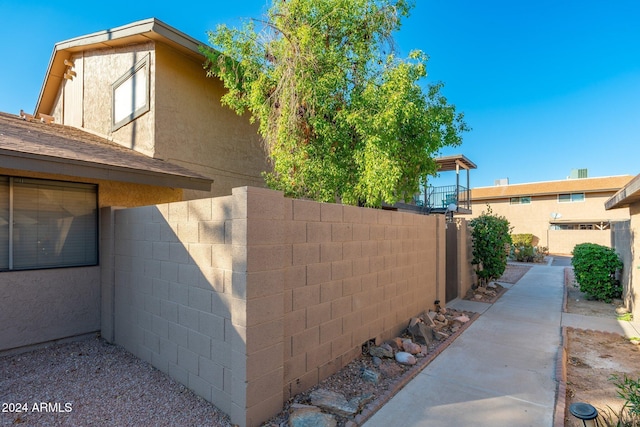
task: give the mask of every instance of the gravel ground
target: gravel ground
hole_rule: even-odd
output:
[[[79,342],[57,345],[17,355],[0,357],[0,426],[14,425],[39,426],[212,426],[231,427],[230,419],[215,407],[149,364],[140,360],[119,346],[111,345],[98,338]]]

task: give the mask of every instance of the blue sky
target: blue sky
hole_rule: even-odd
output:
[[[465,116],[473,130],[465,134],[462,146],[443,150],[442,155],[463,153],[479,167],[471,173],[471,187],[493,185],[495,179],[508,178],[511,184],[563,179],[575,168],[588,168],[589,176],[632,175],[640,174],[640,0],[535,1],[417,0],[415,8],[396,37],[401,56],[413,49],[421,49],[430,56],[427,82],[445,82],[443,93]],[[206,32],[221,22],[236,26],[241,18],[260,17],[268,6],[269,0],[246,0],[235,2],[179,2],[113,1],[93,6],[40,1],[18,2],[0,0],[0,51],[3,61],[0,71],[0,111],[17,114],[22,110],[33,112],[55,42],[149,18],[155,17],[199,40],[206,42]]]

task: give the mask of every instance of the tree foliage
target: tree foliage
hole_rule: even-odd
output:
[[[511,239],[511,228],[509,222],[505,217],[493,214],[489,206],[487,212],[483,212],[480,216],[469,221],[473,244],[473,257],[472,264],[476,265],[476,272],[480,282],[487,283],[500,277],[504,272],[506,268],[508,255],[510,251]]]
[[[619,281],[616,277],[616,273],[623,268],[623,264],[618,254],[612,248],[592,243],[583,243],[575,246],[572,253],[572,264],[574,271],[576,280],[580,287],[580,291],[585,293],[591,298],[598,300],[609,302],[614,298],[619,298],[622,293],[622,287]]]
[[[442,83],[432,84],[423,89],[419,82],[426,76],[427,55],[415,50],[404,60],[394,54],[392,34],[401,27],[401,19],[409,16],[411,4],[406,0],[274,0],[265,20],[250,20],[241,28],[230,28],[223,25],[208,34],[212,48],[203,48],[209,75],[220,78],[228,91],[221,101],[239,114],[249,113],[252,121],[257,121],[273,169],[264,174],[268,185],[289,195],[323,201],[374,206],[412,197],[427,175],[436,175],[436,165],[431,156],[443,147],[460,145],[462,132],[469,130],[462,117],[440,92]]]

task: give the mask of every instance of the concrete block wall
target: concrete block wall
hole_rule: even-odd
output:
[[[183,384],[227,413],[231,413],[234,397],[232,389],[232,345],[238,341],[231,320],[232,311],[232,261],[231,228],[233,207],[231,196],[119,210],[115,211],[115,224],[113,250],[114,268],[114,319],[113,334],[116,342]],[[103,318],[103,323],[108,323],[108,318]]]
[[[444,298],[445,245],[445,225],[443,216],[426,216],[391,211],[287,199],[285,203],[291,266],[287,269],[284,285],[284,399],[309,388],[338,370],[360,355],[362,345],[372,338],[378,341],[397,335],[406,327],[409,319],[434,306],[434,300]]]
[[[416,316],[445,296],[444,218],[289,199],[280,192],[250,187],[235,188],[231,196],[116,211],[113,237],[114,340],[227,412],[239,426],[257,426],[281,410],[284,400],[296,393],[307,389],[359,356],[362,344],[371,339],[380,341],[400,333],[412,316]]]

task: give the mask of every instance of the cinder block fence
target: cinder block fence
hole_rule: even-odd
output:
[[[103,257],[102,286],[102,333],[166,373],[231,415],[232,421],[241,426],[256,426],[278,412],[287,398],[316,384],[357,357],[363,343],[371,339],[383,340],[398,334],[412,317],[433,306],[436,299],[445,300],[445,222],[443,216],[426,216],[376,209],[369,209],[285,198],[280,192],[250,187],[236,188],[231,196],[103,212],[104,229],[101,247]]]

